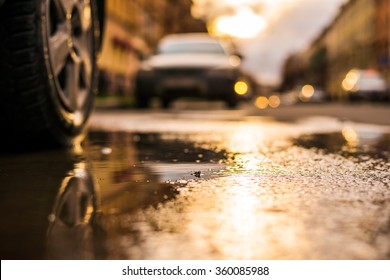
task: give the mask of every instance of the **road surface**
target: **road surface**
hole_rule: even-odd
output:
[[[2,258],[47,259],[307,259],[390,259],[390,132],[388,108],[361,104],[359,110],[341,105],[317,105],[310,107],[260,111],[245,105],[237,110],[227,110],[218,104],[190,104],[178,102],[171,110],[102,110],[95,113],[91,121],[91,132],[82,148],[71,151],[49,151],[24,154],[4,153],[0,160],[1,209],[0,220],[2,224],[0,254]],[[357,119],[364,116],[362,123]]]

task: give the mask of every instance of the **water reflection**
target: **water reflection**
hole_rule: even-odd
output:
[[[0,220],[1,224],[0,239],[0,254],[2,259],[55,259],[59,258],[74,259],[95,258],[97,253],[91,244],[85,241],[91,240],[93,219],[98,209],[96,196],[97,194],[89,166],[84,156],[73,151],[48,151],[40,153],[16,154],[1,155],[0,184]]]
[[[92,133],[86,149],[94,160],[94,171],[106,180],[99,180],[102,200],[102,212],[100,224],[106,233],[106,246],[108,250],[107,259],[242,259],[289,256],[288,251],[296,248],[290,244],[290,239],[286,238],[275,224],[282,220],[282,229],[292,227],[290,231],[301,231],[301,224],[288,220],[274,205],[274,199],[271,194],[266,195],[265,187],[274,184],[269,178],[257,177],[261,172],[269,172],[272,168],[264,155],[259,151],[266,151],[263,131],[252,132],[246,127],[242,126],[234,130],[220,143],[214,146],[201,141],[193,142],[185,135],[163,134],[140,134],[112,133],[108,134]],[[132,163],[132,173],[122,183],[103,175],[109,171],[111,175],[125,173],[128,168],[123,161]],[[167,194],[153,202],[149,200],[162,192],[166,188],[175,193],[172,197]],[[99,155],[103,147],[111,144],[112,150],[108,157]],[[267,244],[275,243],[273,233],[277,234],[278,249],[274,252]],[[118,195],[108,199],[109,193],[119,188]],[[138,168],[144,177],[133,178]],[[149,203],[131,207],[132,201]],[[147,196],[135,198],[138,192]],[[200,179],[197,170],[202,169]],[[123,183],[125,187],[119,187]]]
[[[313,134],[301,136],[293,140],[294,144],[306,148],[316,148],[329,153],[340,154],[345,156],[360,157],[367,157],[389,159],[390,155],[390,134],[376,133],[373,131],[368,132],[356,130],[353,126],[345,126],[340,132],[317,134]]]
[[[175,198],[178,193],[177,187],[186,185],[189,181],[214,176],[221,168],[219,161],[226,156],[223,151],[215,152],[196,146],[190,142],[163,138],[157,134],[100,133],[96,132],[90,135],[83,151],[49,151],[37,153],[3,155],[0,159],[0,221],[2,229],[0,233],[0,258],[5,259],[113,259],[124,257],[122,246],[113,246],[111,240],[123,234],[120,229],[126,218],[141,209],[154,208]],[[140,239],[136,231],[132,230],[125,235],[136,240]]]
[[[77,153],[53,151],[20,155],[3,155],[0,159],[0,258],[5,259],[271,259],[348,258],[382,258],[387,252],[388,240],[388,233],[379,234],[378,244],[372,245],[369,237],[377,233],[374,224],[380,227],[387,223],[387,214],[379,222],[377,212],[387,213],[389,196],[388,163],[390,148],[390,138],[388,134],[369,132],[347,126],[338,133],[308,135],[299,137],[283,147],[269,141],[265,132],[258,127],[254,130],[245,126],[236,126],[216,144],[205,135],[167,134],[151,134],[114,132],[110,133],[98,132],[91,133],[84,146],[84,150]],[[349,242],[354,245],[340,251],[334,249]]]
[[[53,209],[51,213],[48,217],[49,225],[47,236],[47,247],[46,258],[51,259],[94,259],[103,257],[103,253],[104,249],[98,241],[100,229],[96,225],[95,221],[99,209],[98,205],[99,201],[98,197],[99,193],[92,174],[91,169],[86,162],[82,161],[74,164],[73,169],[69,171],[61,183],[55,200]]]

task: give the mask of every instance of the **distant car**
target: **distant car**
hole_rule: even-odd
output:
[[[192,33],[188,34],[175,34],[164,37],[160,42],[156,54],[143,62],[136,78],[135,95],[138,107],[145,108],[150,106],[150,102],[153,97],[160,97],[163,107],[169,107],[171,102],[180,97],[194,97],[203,98],[211,100],[222,100],[226,102],[229,107],[235,107],[239,101],[241,97],[246,95],[249,91],[248,83],[244,80],[240,80],[242,73],[240,70],[240,58],[229,51],[223,42],[205,33]]]
[[[346,91],[348,100],[353,101],[360,100],[383,101],[388,101],[390,96],[389,95],[389,89],[384,78],[378,71],[371,69],[361,70],[363,69],[351,69],[347,74],[342,83],[342,88]]]

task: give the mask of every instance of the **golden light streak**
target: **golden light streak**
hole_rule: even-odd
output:
[[[243,39],[248,38],[252,38],[259,34],[266,27],[266,23],[265,19],[261,16],[254,13],[250,8],[246,7],[239,7],[235,15],[231,16],[221,16],[215,19],[211,24],[210,32],[217,36],[229,36]]]

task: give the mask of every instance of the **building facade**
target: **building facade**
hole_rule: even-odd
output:
[[[353,68],[371,68],[375,67],[376,62],[374,50],[375,30],[375,20],[376,12],[374,0],[351,0],[341,8],[340,12],[330,27],[326,36],[326,40],[328,65],[327,90],[331,94],[334,99],[343,99],[344,95],[341,86],[343,80],[347,72]]]
[[[369,68],[378,70],[387,77],[388,84],[390,85],[389,61],[390,53],[390,0],[350,0],[341,7],[339,12],[330,25],[325,28],[322,32],[301,55],[302,63],[304,66],[304,77],[307,83],[311,83],[318,84],[326,90],[332,99],[343,99],[346,97],[341,85],[346,73],[353,68],[360,68],[365,69]],[[302,71],[300,68],[296,71]]]
[[[374,40],[374,46],[377,59],[377,67],[387,78],[390,84],[390,39],[389,41],[390,33],[390,0],[375,0],[376,8],[375,27],[376,31]]]

